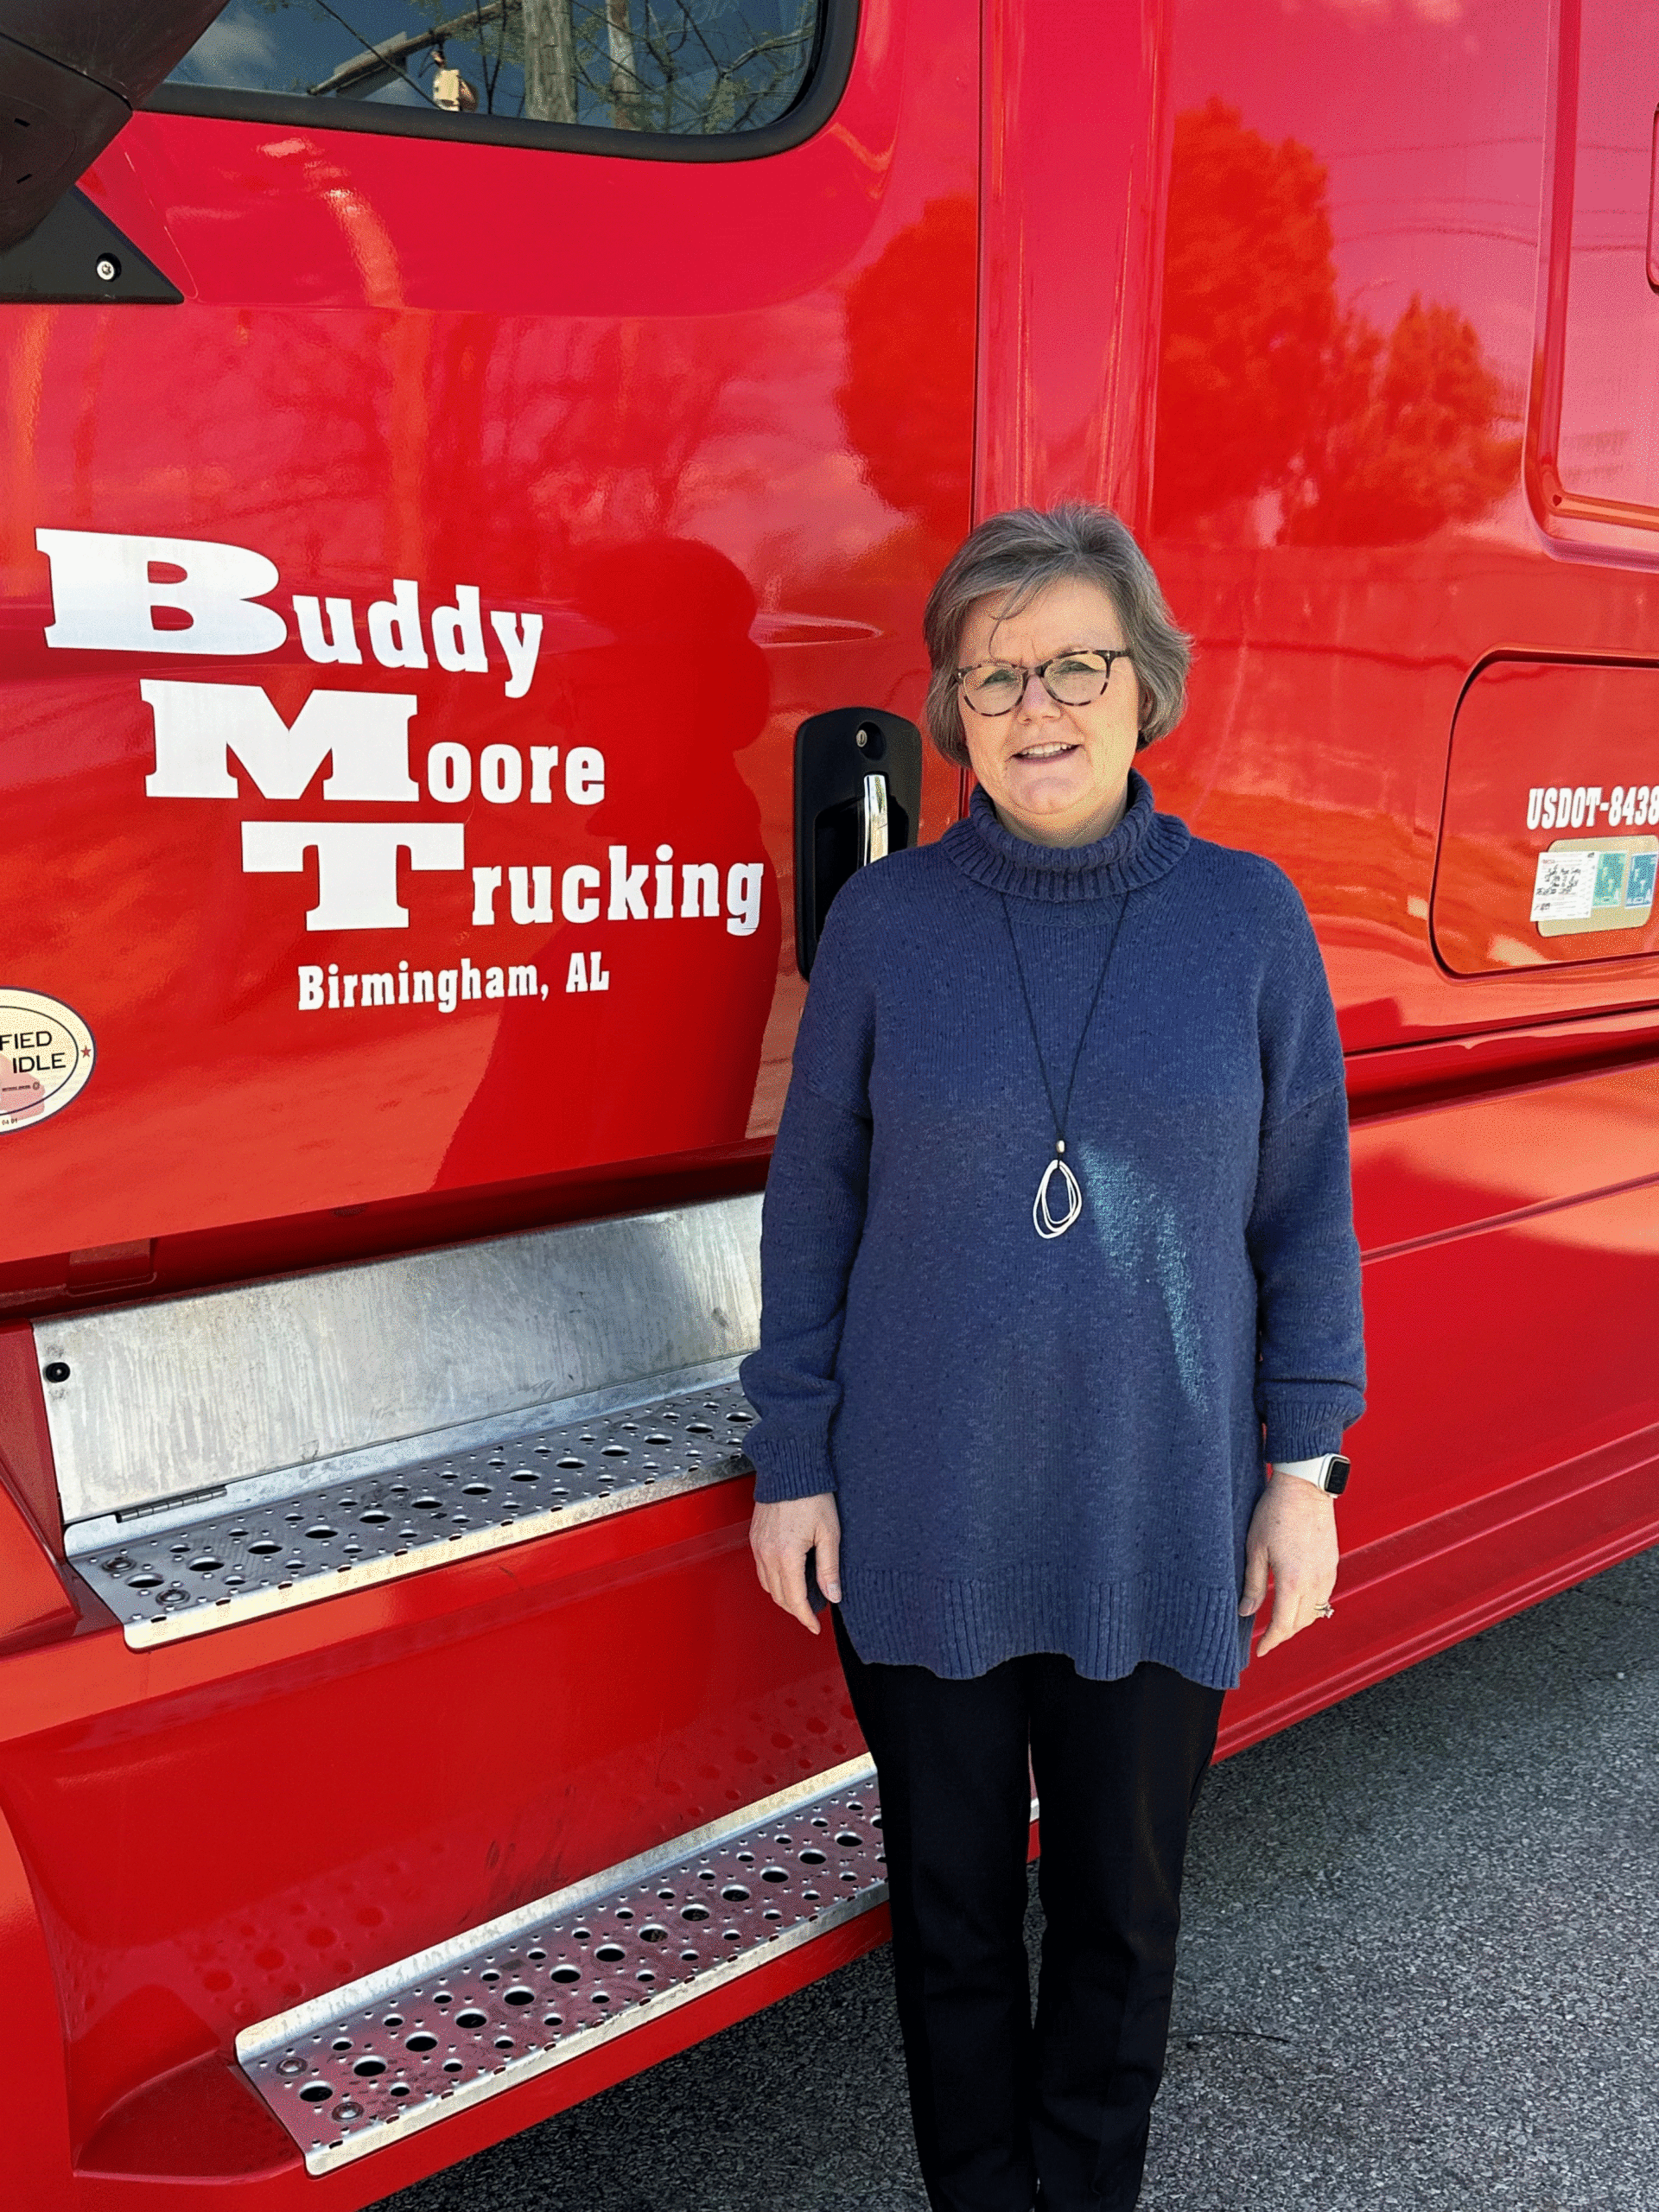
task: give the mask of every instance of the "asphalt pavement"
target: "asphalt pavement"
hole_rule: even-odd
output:
[[[1633,1560],[1226,1763],[1211,1776],[1193,1831],[1169,2069],[1156,2111],[1144,2212],[1659,2212],[1659,1551]],[[641,2076],[389,2200],[383,2212],[926,2212],[911,2145],[884,1951]]]

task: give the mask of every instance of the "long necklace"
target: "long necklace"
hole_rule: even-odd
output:
[[[1084,1046],[1101,998],[1128,905],[1127,894],[1122,898],[1073,1056],[1063,1103],[1057,1108],[1006,895],[999,894],[1035,1053],[1055,1132],[1055,1153],[1045,1167],[1033,1205],[1033,1224],[1039,1237],[1051,1241],[1063,1236],[1080,1217],[1084,1204],[1082,1188],[1066,1157],[1065,1131],[1071,1100]],[[1053,1203],[1052,1185],[1059,1183],[1059,1208]]]

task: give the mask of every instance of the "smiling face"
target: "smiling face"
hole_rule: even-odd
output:
[[[1062,707],[1033,675],[1016,708],[997,717],[982,715],[958,695],[962,725],[973,771],[1007,828],[1033,842],[1071,848],[1091,842],[1109,833],[1125,809],[1128,772],[1138,747],[1140,691],[1131,663],[1116,659],[1103,696],[1086,707]],[[1003,616],[1007,595],[978,601],[963,626],[958,665],[997,658],[1034,667],[1067,652],[1122,647],[1125,640],[1114,603],[1103,588],[1082,578],[1063,579],[1036,595],[1018,613]]]

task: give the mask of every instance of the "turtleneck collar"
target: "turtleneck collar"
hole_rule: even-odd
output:
[[[1048,903],[1074,903],[1120,895],[1158,881],[1180,861],[1192,838],[1188,828],[1178,817],[1157,813],[1150,785],[1133,769],[1128,777],[1128,803],[1120,821],[1104,838],[1079,848],[1051,847],[1026,840],[1008,830],[999,820],[983,787],[975,786],[966,818],[950,827],[941,841],[943,851],[972,880],[1005,895]]]

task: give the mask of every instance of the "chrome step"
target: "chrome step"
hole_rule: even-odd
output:
[[[236,2038],[238,2063],[317,2175],[342,2165],[545,2072],[747,1973],[883,1902],[887,1895],[873,1766],[855,1760],[398,1963],[245,2030]]]
[[[742,1440],[753,1416],[735,1379],[735,1363],[512,1414],[393,1445],[369,1446],[302,1468],[246,1478],[194,1499],[99,1516],[66,1532],[70,1561],[121,1621],[126,1643],[142,1648],[189,1637],[509,1545],[727,1478],[744,1470]]]

